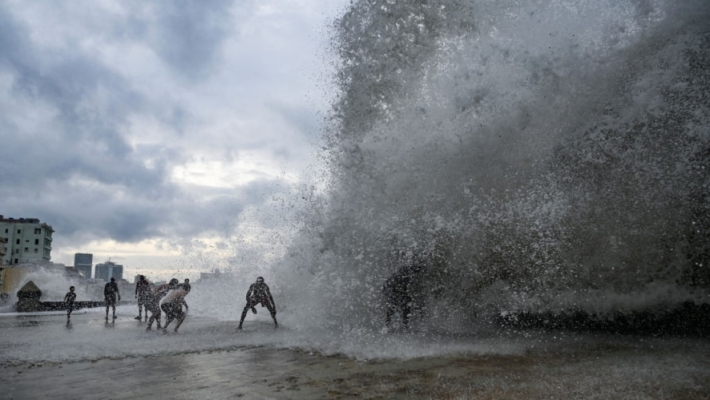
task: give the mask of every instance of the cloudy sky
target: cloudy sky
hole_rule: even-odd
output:
[[[95,263],[110,258],[127,266],[127,275],[170,269],[206,270],[236,262],[263,264],[272,256],[269,243],[283,240],[289,227],[288,213],[299,193],[313,183],[321,122],[333,94],[329,84],[333,60],[328,51],[331,21],[346,9],[348,0],[286,0],[44,1],[0,0],[0,213],[7,217],[37,217],[55,228],[52,261],[73,265],[74,252],[93,252]]]

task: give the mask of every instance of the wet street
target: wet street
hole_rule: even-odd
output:
[[[348,339],[313,341],[314,334],[293,333],[287,328],[274,330],[265,319],[246,325],[246,332],[236,332],[233,323],[197,318],[187,321],[179,334],[144,332],[145,325],[124,315],[114,323],[106,324],[100,312],[76,315],[68,328],[62,315],[0,317],[0,391],[3,399],[132,399],[136,398],[213,399],[243,398],[248,399],[528,399],[620,398],[641,399],[710,399],[710,345],[703,339],[659,339],[624,337],[529,335],[518,337],[481,339],[467,338],[461,339],[398,337],[403,352],[422,347],[437,350],[442,354],[406,358],[390,356],[395,342],[372,343],[370,353],[336,354],[334,344]],[[368,347],[365,341],[357,343],[341,343],[342,353],[348,353],[349,346]],[[382,358],[364,358],[361,354],[373,354],[380,351]],[[318,345],[331,348],[325,352],[317,351]]]

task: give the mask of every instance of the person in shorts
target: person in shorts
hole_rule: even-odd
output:
[[[104,290],[106,309],[106,319],[108,322],[108,317],[109,307],[112,307],[113,315],[113,319],[116,319],[116,302],[121,300],[121,298],[118,286],[114,278],[112,277],[109,282],[105,285]]]
[[[74,308],[74,302],[76,298],[75,290],[75,286],[70,286],[69,291],[65,296],[64,301],[65,306],[67,311],[67,324],[69,324],[71,314]]]
[[[144,307],[145,309],[145,320],[148,321],[148,312],[147,308],[150,300],[151,292],[150,284],[144,275],[140,275],[137,284],[136,282],[135,298],[137,299],[139,314],[135,319],[139,321],[142,319],[142,313]]]
[[[251,309],[253,313],[257,313],[254,307],[259,304],[268,309],[277,328],[278,324],[276,317],[276,312],[275,303],[271,294],[268,286],[264,281],[264,277],[258,277],[255,283],[250,286],[246,296],[247,303],[244,308],[241,317],[239,325],[237,329],[241,329],[246,316],[249,309]]]
[[[166,296],[161,308],[166,315],[166,323],[162,331],[166,333],[168,325],[174,320],[178,320],[173,332],[177,332],[187,315],[188,305],[185,300],[186,295],[189,294],[190,286],[186,286],[180,283],[177,288],[173,290]],[[185,311],[181,310],[183,305],[185,306]]]
[[[158,286],[151,294],[146,306],[146,316],[148,311],[150,311],[151,315],[148,321],[147,331],[151,331],[153,322],[157,320],[157,329],[161,329],[161,314],[160,301],[169,291],[178,287],[178,280],[174,278],[168,283]]]
[[[416,282],[423,275],[424,267],[419,265],[408,265],[400,268],[385,281],[382,289],[386,303],[386,314],[385,321],[387,329],[391,327],[392,317],[399,311],[402,318],[402,325],[405,329],[408,328],[411,314],[415,305],[413,293]]]

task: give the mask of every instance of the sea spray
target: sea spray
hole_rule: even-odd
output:
[[[510,311],[583,310],[596,313],[641,310],[684,302],[707,303],[710,284],[707,262],[709,253],[710,123],[710,36],[707,31],[710,9],[706,2],[636,1],[608,1],[516,2],[367,0],[354,2],[348,12],[336,22],[335,49],[342,59],[336,81],[341,95],[334,105],[323,154],[330,174],[322,179],[328,194],[315,202],[284,263],[295,271],[283,295],[294,305],[294,324],[358,331],[383,327],[382,283],[402,262],[428,264],[425,280],[416,290],[419,304],[416,318],[418,329],[468,330],[484,317]]]

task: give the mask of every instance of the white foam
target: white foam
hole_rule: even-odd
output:
[[[710,146],[708,85],[710,75],[698,66],[709,59],[705,28],[710,12],[706,3],[694,0],[679,8],[673,1],[530,2],[440,1],[427,8],[406,2],[356,2],[337,25],[336,49],[343,58],[337,82],[341,91],[326,138],[324,158],[329,174],[322,178],[328,193],[305,212],[304,227],[284,259],[274,267],[293,317],[292,324],[303,330],[315,327],[346,332],[355,327],[376,331],[383,326],[382,282],[398,267],[398,252],[409,251],[430,267],[417,294],[426,307],[420,327],[434,326],[455,332],[475,325],[480,316],[514,310],[540,311],[580,309],[596,313],[664,309],[686,301],[708,303],[708,284],[692,284],[708,276],[691,261],[708,245],[702,238],[690,243],[696,221],[701,233],[710,228],[705,197],[710,179],[703,151]],[[689,79],[698,85],[697,90],[686,90]]]

